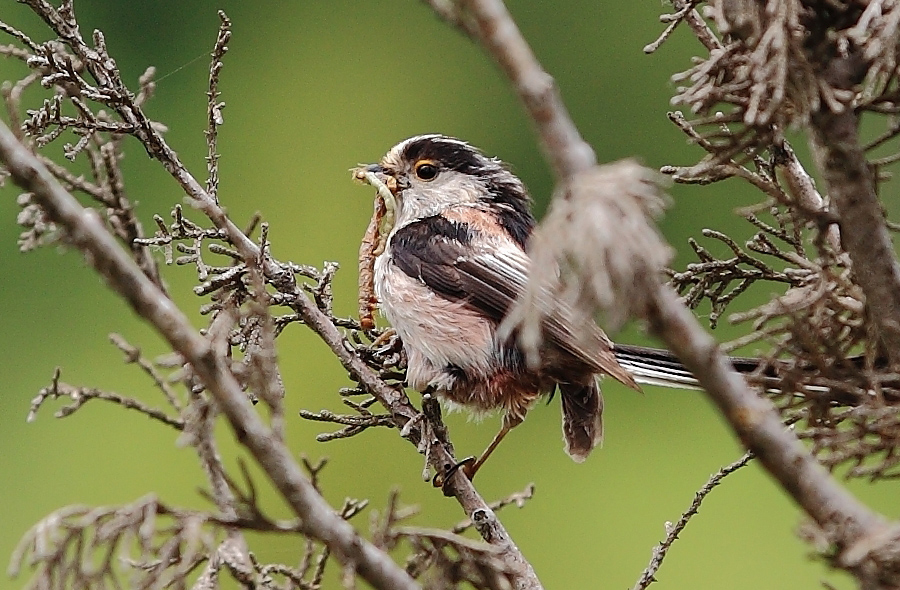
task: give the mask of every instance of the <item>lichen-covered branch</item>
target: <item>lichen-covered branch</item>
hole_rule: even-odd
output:
[[[744,444],[792,497],[833,541],[837,548],[836,563],[853,571],[864,581],[874,575],[888,580],[898,572],[891,546],[900,540],[900,526],[890,524],[839,485],[784,425],[770,402],[754,394],[721,353],[715,340],[701,328],[671,290],[661,286],[647,312],[650,330],[663,340],[697,378]],[[858,550],[863,545],[867,548],[861,555]]]
[[[877,197],[874,177],[864,154],[859,136],[859,117],[847,107],[837,113],[825,108],[811,116],[812,145],[830,197],[840,221],[842,244],[853,262],[854,273],[866,296],[866,303],[883,344],[883,353],[890,359],[892,366],[900,366],[900,268],[894,252],[894,246],[886,226],[882,206]]]
[[[135,265],[110,235],[95,212],[79,205],[17,139],[5,125],[0,125],[0,157],[16,184],[30,192],[52,220],[65,229],[69,241],[84,253],[89,262],[114,290],[128,302],[138,315],[150,323],[191,365],[230,422],[238,439],[248,448],[296,514],[302,519],[304,532],[328,544],[341,563],[353,563],[359,574],[377,588],[418,588],[417,584],[385,554],[364,541],[322,498],[303,474],[287,448],[276,440],[251,407],[239,384],[221,358],[215,354],[208,341],[196,333],[188,320],[171,302]]]

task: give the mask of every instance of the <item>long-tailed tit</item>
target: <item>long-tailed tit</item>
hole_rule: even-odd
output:
[[[566,451],[575,461],[583,461],[603,439],[601,377],[610,376],[636,390],[639,382],[681,387],[697,385],[689,373],[666,351],[614,344],[599,327],[590,326],[590,337],[575,337],[576,327],[562,317],[550,316],[543,324],[544,339],[538,368],[529,368],[515,338],[498,338],[498,326],[526,284],[530,261],[525,248],[535,224],[530,198],[523,183],[498,159],[490,158],[463,141],[440,135],[421,135],[403,141],[392,148],[379,163],[361,169],[372,174],[390,190],[396,202],[395,218],[383,252],[375,261],[375,291],[383,314],[400,337],[408,358],[407,385],[421,392],[432,392],[444,400],[477,412],[503,409],[502,428],[478,460],[464,465],[470,478],[509,431],[522,422],[531,406],[543,395],[558,390],[562,405],[562,425]]]

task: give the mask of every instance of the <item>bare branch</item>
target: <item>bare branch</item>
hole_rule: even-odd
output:
[[[660,16],[660,21],[669,23],[654,43],[646,45],[642,50],[646,53],[653,53],[665,42],[680,23],[685,21],[689,23],[699,37],[710,50],[722,46],[706,25],[695,8],[703,0],[677,0],[672,4],[676,9],[675,13]]]
[[[814,153],[825,180],[829,195],[841,220],[841,240],[853,263],[854,272],[866,296],[866,303],[882,341],[884,351],[893,366],[900,366],[900,265],[895,258],[893,244],[885,223],[881,205],[876,195],[874,181],[858,137],[859,116],[847,109],[838,113],[825,110],[816,113],[812,118]]]
[[[558,178],[564,179],[589,169],[596,164],[596,157],[593,150],[581,137],[562,101],[559,91],[553,78],[543,69],[506,8],[502,0],[461,0],[458,6],[464,11],[462,18],[471,17],[475,24],[479,40],[503,69],[537,128],[545,152]]]
[[[352,406],[361,412],[357,415],[339,415],[327,410],[322,410],[316,414],[302,409],[300,414],[304,419],[344,425],[346,427],[336,432],[319,434],[316,438],[319,442],[326,442],[343,438],[349,438],[361,433],[369,428],[381,426],[392,428],[396,426],[393,416],[386,414],[372,414],[361,407],[351,402]],[[349,400],[344,400],[345,405]]]

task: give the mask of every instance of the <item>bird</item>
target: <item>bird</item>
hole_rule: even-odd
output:
[[[358,178],[368,177],[389,190],[395,208],[384,247],[374,262],[374,290],[380,310],[400,339],[407,358],[406,384],[414,390],[435,395],[451,407],[461,407],[477,414],[502,410],[501,429],[478,459],[471,457],[452,467],[443,480],[459,467],[472,479],[504,437],[524,420],[530,408],[543,396],[557,392],[561,401],[564,450],[575,462],[583,462],[603,440],[603,400],[599,379],[609,376],[632,389],[640,390],[639,383],[680,387],[697,387],[696,379],[666,350],[614,344],[599,326],[576,326],[563,313],[544,318],[539,364],[528,363],[515,335],[504,336],[498,327],[525,288],[531,262],[526,247],[536,224],[530,196],[523,182],[500,159],[487,156],[465,141],[437,133],[408,137],[390,149],[378,163],[359,167]]]

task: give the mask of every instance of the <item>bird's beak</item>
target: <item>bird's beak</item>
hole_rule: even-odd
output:
[[[390,174],[379,164],[370,164],[353,169],[353,177],[357,180],[374,186],[379,188],[378,184],[384,185],[392,195],[396,196],[400,188],[396,177]]]

